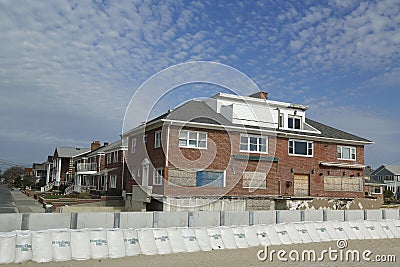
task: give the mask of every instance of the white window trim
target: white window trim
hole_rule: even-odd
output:
[[[163,175],[159,175],[158,171],[161,170],[163,174],[164,173],[163,168],[155,168],[153,171],[153,185],[161,185],[163,184],[164,174]],[[160,182],[157,181],[158,176],[159,177],[161,177]]]
[[[244,134],[240,134],[239,147],[240,152],[252,153],[261,154],[268,154],[268,150],[269,140],[267,136],[255,135]],[[266,140],[266,152],[258,151],[243,150],[240,148],[241,144],[241,138],[243,137],[247,137],[248,139],[247,146],[249,150],[250,148],[250,137],[257,138],[257,149],[259,149],[259,138],[262,138]]]
[[[303,118],[301,116],[293,115],[288,115],[287,125],[287,129],[296,130],[303,130]],[[299,119],[300,121],[300,128],[295,128],[295,119]],[[293,119],[293,128],[289,128],[289,119],[293,118],[291,119]]]
[[[178,141],[178,146],[184,148],[201,149],[207,149],[208,143],[208,133],[206,132],[196,131],[186,130],[182,130],[179,132]],[[192,133],[196,133],[196,146],[189,146],[189,134]],[[199,135],[200,133],[205,134],[206,137],[205,142],[205,147],[200,147],[198,146],[199,142]],[[185,146],[180,144],[180,137],[182,132],[187,132],[186,139],[186,144]]]
[[[145,143],[147,142],[147,134],[144,134],[142,137],[142,142]]]
[[[136,138],[133,138],[131,141],[131,152],[132,154],[136,152]]]
[[[340,147],[341,151],[341,158],[337,157],[337,158],[341,160],[352,161],[356,161],[357,157],[357,151],[356,147],[350,146],[344,146],[338,145],[337,148],[338,150]],[[354,153],[355,157],[353,160],[352,158],[348,159],[343,158],[343,148],[349,148],[350,150],[350,158],[352,155],[352,151],[354,148]],[[338,154],[337,151],[336,153]]]
[[[288,155],[291,156],[307,157],[311,157],[310,158],[314,156],[314,146],[313,141],[301,140],[293,139],[289,139],[288,142]],[[290,143],[291,141],[296,142],[306,142],[307,144],[307,154],[308,154],[308,144],[311,143],[312,145],[312,154],[310,155],[305,155],[299,154],[295,154],[295,147],[293,147],[293,153],[290,153]]]
[[[118,161],[118,151],[114,151],[113,153],[112,151],[112,161],[113,163],[117,163]]]
[[[110,175],[110,188],[116,188],[117,186],[117,176],[115,175]],[[114,184],[112,180],[114,179]]]
[[[161,131],[156,131],[154,134],[154,148],[160,148],[161,146]],[[159,135],[159,139],[158,140],[157,135]]]

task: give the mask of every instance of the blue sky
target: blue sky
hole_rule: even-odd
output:
[[[400,1],[157,1],[15,1],[0,0],[0,161],[29,163],[45,161],[48,154],[52,154],[56,146],[75,146],[88,147],[92,140],[113,141],[119,139],[125,110],[136,88],[153,74],[171,65],[196,60],[220,62],[240,70],[256,82],[260,89],[268,91],[271,99],[310,105],[308,117],[372,140],[377,143],[366,147],[366,164],[376,167],[383,163],[400,163],[399,143],[400,129],[398,108],[400,76]],[[196,97],[196,90],[187,91],[184,98]]]

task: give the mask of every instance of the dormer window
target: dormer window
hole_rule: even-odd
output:
[[[288,128],[291,129],[301,129],[301,117],[297,116],[289,116],[288,119]]]

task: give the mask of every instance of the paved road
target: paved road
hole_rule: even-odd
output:
[[[18,210],[13,200],[11,193],[8,188],[7,185],[3,184],[0,184],[0,213],[18,213]]]

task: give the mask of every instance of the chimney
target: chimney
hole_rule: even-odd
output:
[[[100,142],[98,141],[93,141],[91,144],[91,151],[93,151],[99,148],[100,146]]]
[[[255,93],[251,95],[250,96],[250,97],[263,99],[267,100],[268,98],[268,93],[263,91],[260,91]]]
[[[108,146],[109,144],[109,142],[104,142],[104,146]]]

